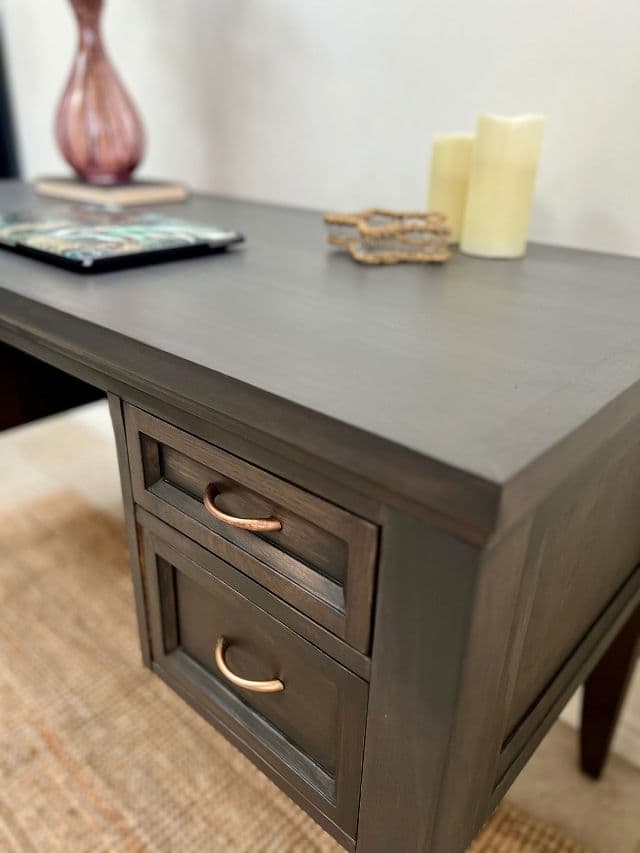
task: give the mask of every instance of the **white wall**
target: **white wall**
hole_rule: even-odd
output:
[[[116,63],[142,109],[151,140],[143,173],[184,178],[194,187],[241,196],[323,208],[352,208],[377,203],[406,208],[423,205],[430,138],[435,131],[472,129],[478,112],[544,112],[548,121],[531,236],[546,241],[640,255],[640,219],[635,202],[640,196],[639,140],[640,136],[640,4],[635,0],[537,0],[450,0],[444,3],[415,0],[107,0],[105,34]],[[26,175],[61,170],[51,135],[52,115],[70,63],[74,40],[71,14],[64,0],[3,0],[8,47]]]

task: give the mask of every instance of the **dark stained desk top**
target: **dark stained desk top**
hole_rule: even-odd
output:
[[[585,453],[591,419],[599,413],[598,430],[617,428],[636,411],[640,373],[640,260],[532,244],[525,260],[487,261],[456,255],[444,267],[404,266],[368,269],[325,245],[323,224],[318,213],[197,196],[185,204],[163,208],[168,212],[239,229],[247,235],[246,245],[226,254],[86,277],[5,252],[0,253],[0,317],[11,323],[28,319],[29,307],[19,296],[93,324],[135,345],[146,344],[168,357],[235,380],[459,470],[502,488],[580,430]],[[0,209],[7,211],[36,203],[30,190],[17,182],[0,185]]]

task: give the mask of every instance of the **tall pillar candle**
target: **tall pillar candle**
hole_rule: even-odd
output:
[[[433,142],[429,189],[427,204],[427,210],[440,212],[446,215],[451,230],[450,243],[459,243],[466,202],[473,146],[473,134],[440,134],[435,136]]]
[[[501,258],[516,258],[524,255],[544,126],[544,117],[528,115],[512,118],[506,118],[493,115],[482,115],[478,120],[460,249],[466,253],[479,256]]]

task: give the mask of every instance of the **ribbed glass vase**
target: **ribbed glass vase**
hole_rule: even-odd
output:
[[[100,31],[100,21],[104,0],[69,0],[75,12],[79,33],[78,46],[69,78],[58,108],[55,126],[56,138],[61,153],[80,178],[90,183],[109,185],[126,182],[143,157],[145,141],[142,122],[130,97],[105,52]]]

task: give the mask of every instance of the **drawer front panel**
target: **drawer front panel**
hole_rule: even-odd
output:
[[[263,758],[277,773],[290,780],[305,797],[350,836],[355,835],[368,685],[219,579],[209,568],[220,560],[208,561],[208,570],[183,555],[156,534],[145,530],[143,539],[154,669],[181,685],[213,718],[232,730],[235,736]],[[264,693],[234,685],[216,663],[215,648],[220,638],[224,639],[223,661],[233,676],[260,682],[278,679],[285,688],[279,692]]]
[[[264,561],[278,568],[286,554],[295,560],[312,568],[343,586],[347,567],[348,549],[345,540],[323,529],[291,509],[291,500],[288,506],[249,489],[236,477],[226,476],[220,471],[204,465],[190,458],[183,453],[166,445],[159,445],[160,467],[164,480],[198,501],[202,501],[203,494],[208,485],[214,481],[217,493],[215,504],[219,509],[232,516],[244,518],[261,518],[276,517],[282,524],[282,529],[276,532],[262,532],[259,537],[247,531],[224,527],[213,517],[210,522],[223,530],[230,539],[248,550],[252,550]],[[265,482],[262,487],[265,492],[268,487]],[[222,467],[219,460],[217,468]],[[307,511],[305,507],[298,511]]]
[[[215,447],[128,405],[126,415],[129,454],[135,500],[142,506],[207,547],[362,652],[368,651],[377,546],[377,526]],[[237,528],[233,521],[237,519],[276,519],[282,528],[275,531],[256,531]],[[214,509],[226,515],[230,520],[214,516],[203,498],[209,487],[214,497]]]

